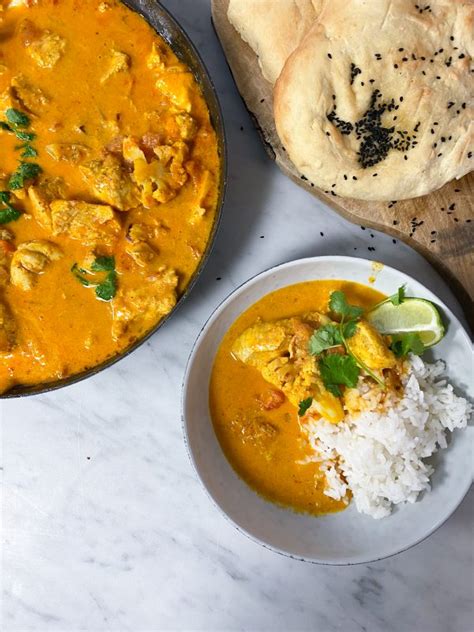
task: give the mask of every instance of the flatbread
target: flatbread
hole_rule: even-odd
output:
[[[418,5],[410,0],[330,0],[302,43],[288,59],[275,87],[274,108],[277,131],[289,156],[301,173],[318,187],[344,197],[372,200],[401,200],[428,194],[452,179],[461,177],[474,168],[474,71],[473,64],[474,0],[436,0]]]
[[[286,60],[299,44],[314,23],[322,7],[323,0],[229,0],[228,18],[231,23],[240,34],[243,40],[247,42],[257,55],[263,75],[270,83],[274,84],[280,73]]]

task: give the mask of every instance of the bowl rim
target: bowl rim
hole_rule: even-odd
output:
[[[117,354],[110,357],[97,364],[65,378],[35,385],[15,385],[10,389],[0,394],[0,400],[15,399],[45,394],[74,385],[98,374],[127,357],[151,338],[179,309],[191,292],[202,273],[213,251],[221,224],[227,189],[228,173],[228,151],[227,138],[223,114],[217,90],[208,69],[196,47],[186,31],[171,13],[160,2],[156,2],[154,7],[180,35],[185,43],[188,52],[199,69],[199,76],[195,75],[196,79],[201,87],[206,83],[213,101],[212,106],[215,116],[211,120],[216,133],[220,162],[219,183],[219,192],[216,208],[216,215],[206,244],[206,248],[196,269],[172,310],[160,320],[143,335]],[[155,32],[159,36],[163,38],[176,54],[173,38],[168,34],[160,33],[157,28],[144,11],[142,4],[145,0],[120,0],[128,9],[140,15]],[[209,109],[211,109],[208,99],[204,96]],[[166,23],[163,28],[167,28]]]
[[[379,557],[356,559],[352,561],[324,560],[314,557],[300,556],[263,541],[242,527],[230,516],[223,509],[218,501],[210,491],[201,476],[188,435],[188,421],[185,413],[187,397],[187,386],[194,359],[201,344],[208,330],[222,312],[245,288],[250,286],[263,276],[301,264],[319,261],[357,262],[372,265],[375,261],[366,258],[341,255],[323,255],[289,260],[283,263],[277,264],[255,274],[240,284],[227,295],[213,310],[201,328],[195,340],[188,358],[181,388],[181,425],[184,442],[189,459],[199,481],[201,487],[221,515],[240,533],[250,540],[266,549],[285,557],[312,564],[324,566],[355,566],[377,562],[394,557],[409,550],[428,539],[434,533],[446,523],[462,503],[474,482],[474,475],[462,490],[458,500],[447,515],[435,522],[426,533],[404,547]],[[450,325],[461,330],[470,343],[470,337],[465,328],[449,307],[430,290],[414,277],[391,266],[383,264],[383,268],[405,277],[422,286],[430,294],[436,297],[437,302],[449,319]],[[247,484],[237,474],[242,484]]]

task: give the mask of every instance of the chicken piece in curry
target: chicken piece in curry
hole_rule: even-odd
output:
[[[326,483],[325,474],[314,459],[314,452],[304,432],[305,415],[309,412],[312,418],[322,418],[334,424],[343,421],[346,414],[356,412],[361,404],[357,383],[359,373],[368,377],[376,388],[383,381],[396,386],[400,364],[384,338],[362,316],[346,324],[347,348],[339,341],[329,341],[329,333],[339,331],[342,326],[328,308],[330,297],[338,293],[357,306],[360,314],[386,298],[370,287],[343,281],[313,281],[283,288],[264,297],[240,316],[225,335],[216,356],[210,381],[210,409],[215,431],[224,452],[236,472],[256,491],[269,500],[294,509],[317,515],[342,510],[347,505],[324,494]],[[341,384],[332,384],[328,369],[347,362],[353,371],[348,353],[361,364],[350,389],[346,376],[341,372]],[[313,345],[322,342],[324,349],[318,359]]]
[[[171,311],[199,266],[215,223],[220,167],[216,135],[211,124],[208,108],[194,76],[142,17],[117,0],[0,0],[0,393],[18,385],[34,385],[65,378],[96,365],[120,352],[147,332]]]

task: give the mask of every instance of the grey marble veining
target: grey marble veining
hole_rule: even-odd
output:
[[[417,253],[386,236],[349,224],[282,176],[266,156],[237,93],[211,26],[208,0],[167,0],[166,4],[186,28],[205,59],[221,98],[229,141],[229,187],[223,222],[213,255],[190,298],[163,329],[130,357],[90,380],[52,394],[1,403],[2,534],[1,581],[3,593],[0,627],[3,631],[79,632],[193,630],[211,631],[422,632],[469,632],[473,623],[472,492],[449,521],[429,539],[408,552],[376,564],[343,568],[322,567],[298,562],[264,550],[235,531],[210,503],[195,477],[182,440],[179,405],[183,370],[195,337],[212,310],[239,283],[271,265],[302,256],[321,254],[367,255],[408,272],[427,285],[459,313],[459,309],[446,284]]]

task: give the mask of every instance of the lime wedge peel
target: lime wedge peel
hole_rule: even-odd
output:
[[[425,346],[430,347],[439,342],[445,336],[445,329],[439,312],[433,303],[427,300],[418,298],[406,298],[398,307],[388,301],[383,303],[366,313],[365,319],[381,333],[387,335],[414,332],[418,333]]]

